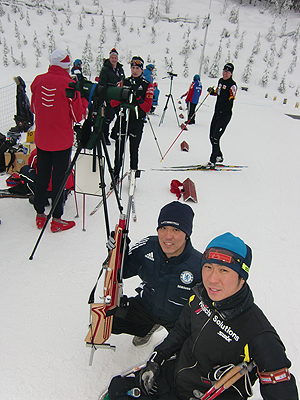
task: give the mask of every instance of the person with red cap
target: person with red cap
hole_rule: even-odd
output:
[[[252,386],[259,379],[261,398],[265,400],[298,400],[298,393],[295,378],[289,370],[291,363],[286,354],[284,345],[276,331],[262,311],[254,302],[253,295],[247,281],[252,259],[252,250],[243,240],[228,231],[214,238],[208,245],[203,255],[201,266],[202,282],[194,286],[191,294],[173,328],[163,342],[156,346],[145,367],[131,377],[116,376],[112,380],[108,390],[109,400],[127,400],[126,394],[133,388],[140,389],[140,399],[145,400],[197,400],[214,398],[236,400],[245,400],[252,396]],[[232,377],[236,374],[237,380],[233,382],[228,375],[225,379],[227,372]]]
[[[42,229],[46,222],[45,207],[47,194],[47,190],[52,172],[52,204],[58,193],[69,165],[74,136],[73,125],[84,119],[86,115],[87,101],[76,92],[73,99],[67,97],[65,91],[69,86],[69,82],[73,81],[69,75],[69,71],[71,64],[70,58],[67,51],[57,49],[52,52],[50,56],[50,65],[47,73],[36,76],[31,85],[31,108],[35,116],[35,140],[37,151],[37,172],[36,191],[34,199],[34,207],[36,211],[36,224],[38,229]],[[63,197],[62,193],[53,212],[53,217],[51,223],[51,231],[56,232],[67,230],[75,226],[75,221],[66,221],[60,218],[63,214]]]

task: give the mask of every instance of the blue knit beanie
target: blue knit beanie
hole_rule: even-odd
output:
[[[232,269],[240,275],[241,275],[244,280],[247,280],[252,259],[252,252],[250,247],[244,243],[244,241],[228,232],[213,239],[208,245],[203,255],[202,266],[206,263],[214,263],[227,266]]]
[[[189,238],[192,232],[194,212],[191,207],[186,204],[181,203],[177,201],[173,201],[162,208],[159,215],[158,219],[158,223],[157,230],[164,226],[172,226],[186,233]]]

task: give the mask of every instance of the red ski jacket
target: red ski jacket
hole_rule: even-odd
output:
[[[35,116],[35,142],[37,147],[45,151],[58,151],[65,150],[72,147],[74,138],[73,124],[80,121],[85,118],[88,103],[76,90],[74,99],[66,97],[65,89],[69,87],[69,82],[73,81],[67,71],[58,66],[52,65],[49,68],[47,73],[36,76],[31,85],[31,90],[32,94],[31,101],[31,108]]]

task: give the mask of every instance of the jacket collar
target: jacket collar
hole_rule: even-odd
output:
[[[233,319],[238,315],[250,307],[254,302],[253,296],[250,288],[246,282],[245,282],[242,288],[238,292],[231,296],[223,300],[217,302],[213,302],[209,297],[203,283],[197,284],[193,289],[193,290],[197,297],[205,303],[211,309],[215,309],[221,316],[225,320]]]

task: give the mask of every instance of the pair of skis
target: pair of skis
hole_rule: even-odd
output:
[[[90,309],[90,319],[89,330],[85,340],[88,347],[91,347],[90,365],[92,365],[93,357],[95,350],[100,347],[115,350],[115,346],[112,346],[106,342],[111,335],[112,329],[114,309],[119,306],[123,295],[123,284],[122,280],[123,272],[123,267],[125,256],[130,216],[133,205],[132,201],[133,199],[137,174],[137,171],[132,170],[130,174],[129,195],[128,199],[127,214],[120,213],[119,221],[115,228],[114,237],[110,236],[107,245],[109,252],[107,257],[103,264],[95,285],[91,292],[89,299]],[[95,294],[99,280],[103,272],[105,272],[102,303],[95,303]]]
[[[152,168],[152,170],[159,171],[240,171],[244,168],[247,168],[247,166],[241,165],[233,165],[221,164],[217,163],[214,167],[212,167],[208,164],[200,164],[188,165],[176,166],[168,167],[156,168]]]
[[[252,371],[256,364],[252,361],[249,363],[243,362],[233,367],[218,380],[214,382],[213,386],[205,393],[195,399],[204,400],[212,400],[217,397],[227,389],[229,388],[241,378]],[[142,364],[127,371],[123,374],[121,376],[125,378],[140,371],[144,368],[146,364]],[[108,395],[108,389],[107,389],[101,393],[98,400],[109,400]],[[140,397],[128,392],[127,394],[132,397]]]

